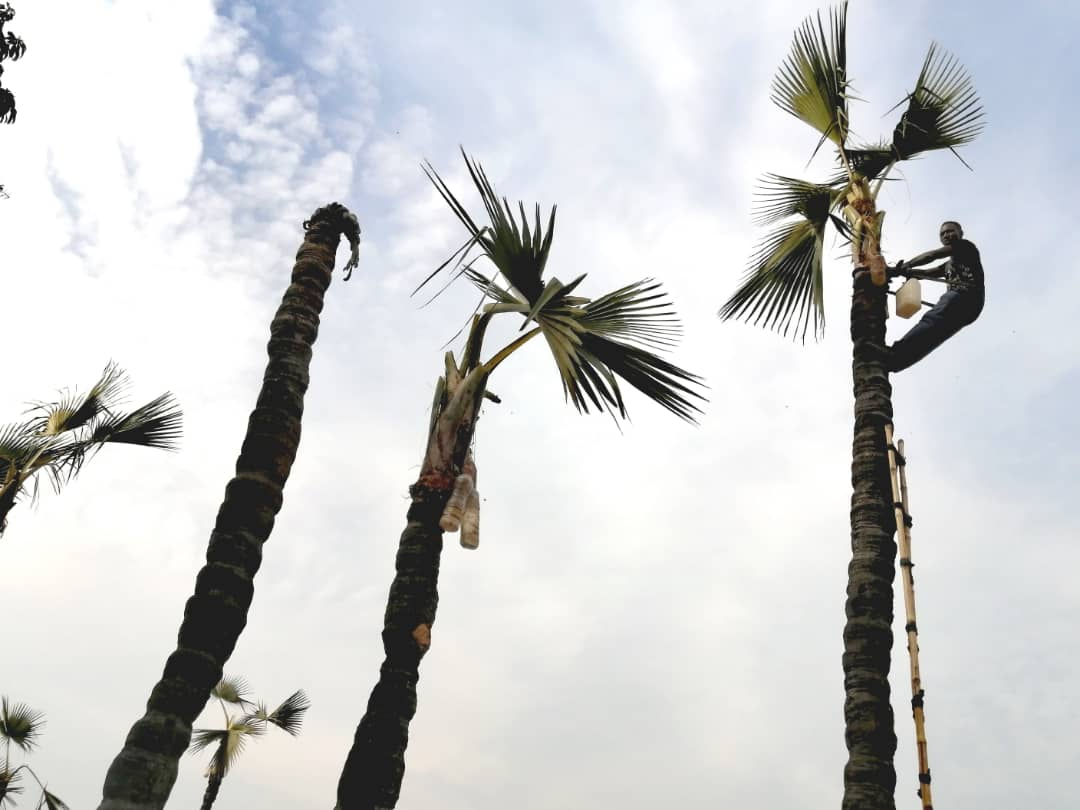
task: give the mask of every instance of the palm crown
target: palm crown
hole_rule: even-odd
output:
[[[58,797],[47,789],[31,768],[25,764],[13,768],[11,761],[11,746],[13,745],[25,754],[29,753],[37,746],[44,723],[44,714],[22,703],[11,704],[6,695],[0,698],[0,741],[3,745],[3,757],[0,761],[0,809],[13,806],[15,796],[24,792],[24,788],[21,783],[24,771],[30,774],[37,783],[42,792],[38,807],[44,807],[48,810],[69,810],[68,806]]]
[[[225,727],[220,729],[194,729],[189,750],[193,754],[210,746],[216,746],[206,772],[206,776],[223,779],[233,765],[249,739],[263,734],[269,724],[278,727],[293,736],[298,735],[304,714],[311,705],[303,690],[298,690],[272,711],[268,711],[265,704],[252,702],[248,697],[249,689],[244,679],[224,677],[212,690],[212,695],[218,699],[225,717]],[[226,704],[238,706],[246,710],[242,715],[230,715],[226,709]]]
[[[130,444],[173,451],[180,436],[182,413],[171,393],[166,393],[129,413],[119,412],[118,407],[123,400],[129,382],[122,370],[111,362],[86,394],[64,392],[59,401],[34,404],[25,421],[0,427],[0,534],[6,526],[6,516],[19,496],[29,489],[33,498],[37,495],[37,473],[45,471],[57,491],[80,471],[85,461],[107,443]]]
[[[498,197],[480,165],[463,154],[470,174],[484,204],[491,224],[479,226],[432,167],[425,164],[425,172],[469,233],[469,239],[422,283],[421,287],[446,268],[454,279],[464,276],[483,292],[482,314],[474,316],[462,364],[462,373],[479,366],[489,372],[537,333],[543,335],[556,363],[565,394],[579,411],[588,412],[590,406],[627,417],[618,377],[678,416],[692,422],[700,409],[693,401],[705,399],[693,388],[702,384],[702,379],[662,359],[650,349],[671,349],[682,330],[659,283],[647,278],[594,299],[573,295],[586,276],[582,274],[566,285],[556,277],[544,278],[554,232],[555,206],[544,226],[538,204],[535,209],[532,228],[523,203],[518,203],[520,222],[506,199]],[[534,328],[480,365],[480,347],[488,321],[500,312],[523,315],[522,332],[532,323]],[[485,256],[496,269],[491,278],[476,269],[474,264]]]
[[[818,147],[830,140],[842,170],[820,184],[772,174],[762,180],[755,213],[755,224],[775,226],[752,253],[743,282],[718,313],[723,319],[738,318],[787,334],[792,327],[804,340],[812,320],[816,338],[824,333],[822,258],[825,232],[830,221],[852,245],[853,256],[862,256],[869,245],[875,254],[880,243],[883,214],[873,204],[884,180],[897,162],[911,159],[931,150],[955,149],[973,140],[982,128],[983,112],[969,76],[955,60],[932,43],[912,91],[896,107],[906,105],[891,139],[872,144],[851,144],[848,105],[851,94],[846,61],[846,2],[830,11],[827,27],[819,14],[804,21],[772,87],[774,103],[820,132]]]

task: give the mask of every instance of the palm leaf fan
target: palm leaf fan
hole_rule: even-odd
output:
[[[816,129],[822,136],[814,152],[828,139],[841,149],[846,141],[848,130],[848,83],[846,71],[846,19],[847,5],[846,1],[830,11],[828,35],[819,12],[815,18],[808,17],[796,32],[790,53],[781,66],[772,86],[772,99],[778,106]]]
[[[93,441],[101,443],[125,443],[166,450],[175,450],[182,431],[182,411],[171,393],[165,393],[127,415],[120,414],[101,419],[94,427],[92,435]]]
[[[754,224],[761,226],[771,225],[793,216],[801,216],[816,222],[824,219],[835,206],[843,191],[847,178],[827,184],[820,184],[774,174],[767,174],[759,181],[753,217]]]
[[[687,421],[695,422],[693,414],[701,410],[690,398],[705,400],[692,386],[700,386],[703,379],[658,357],[649,348],[667,349],[673,346],[682,330],[658,284],[648,279],[624,287],[595,300],[581,304],[575,298],[537,312],[536,319],[556,362],[565,395],[580,412],[589,412],[589,401],[599,410],[607,410],[626,419],[627,413],[618,382],[620,377],[654,401]]]
[[[829,220],[825,217],[817,221],[803,218],[778,228],[766,236],[752,257],[742,284],[720,310],[719,315],[724,320],[735,318],[779,332],[786,336],[791,327],[805,340],[811,319],[813,320],[815,339],[823,334],[825,321],[824,316],[822,276],[822,254],[825,223]]]
[[[211,694],[224,702],[245,707],[254,705],[249,699],[250,687],[244,678],[237,676],[225,676],[212,688]]]
[[[539,204],[535,207],[533,228],[529,228],[529,222],[523,203],[519,203],[520,225],[506,198],[499,198],[479,163],[470,158],[461,150],[471,177],[483,201],[491,224],[479,227],[431,165],[424,164],[424,171],[469,233],[470,240],[425,280],[424,284],[458,258],[459,263],[465,263],[473,246],[478,246],[482,256],[486,256],[516,292],[531,304],[535,304],[542,293],[544,285],[542,279],[552,240],[556,207],[552,208],[546,229],[542,225]]]
[[[62,800],[57,796],[46,789],[43,788],[43,792],[42,801],[47,809],[48,810],[70,810],[70,807]]]
[[[12,742],[23,751],[28,752],[37,745],[39,736],[44,725],[44,713],[32,709],[27,705],[22,703],[10,704],[7,697],[3,696],[0,700],[0,738]]]
[[[303,690],[299,690],[290,696],[272,712],[267,711],[265,705],[260,704],[257,710],[244,719],[272,724],[294,736],[298,735],[304,715],[311,705],[309,700]]]
[[[55,435],[81,427],[101,415],[107,415],[122,401],[125,390],[129,384],[125,374],[116,364],[110,362],[104,370],[100,378],[85,395],[65,394],[57,403],[38,403],[34,409],[41,414],[34,422],[43,435]]]
[[[835,185],[849,182],[849,176],[847,166],[849,165],[854,173],[869,180],[875,179],[899,159],[890,142],[882,142],[874,144],[845,148],[843,155],[837,154],[837,160],[841,167],[840,171],[828,180],[829,185]]]
[[[900,159],[908,159],[922,152],[937,149],[949,149],[955,153],[955,148],[973,140],[983,127],[983,110],[970,77],[956,59],[932,44],[919,74],[915,88],[907,97],[908,105],[893,133],[893,146]]]

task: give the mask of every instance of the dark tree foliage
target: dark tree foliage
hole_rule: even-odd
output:
[[[13,19],[15,14],[14,10],[9,3],[0,3],[0,62],[10,59],[17,60],[25,54],[26,46],[23,40],[10,31],[5,33],[3,29],[5,24]],[[14,94],[9,90],[3,87],[0,81],[0,123],[14,123],[17,113]],[[0,183],[0,198],[7,198],[3,185]],[[0,64],[0,78],[5,70]]]

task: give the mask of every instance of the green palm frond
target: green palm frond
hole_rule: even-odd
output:
[[[0,700],[0,738],[11,742],[27,753],[36,745],[44,724],[44,713],[32,709],[24,703],[10,704],[7,697],[3,696]]]
[[[39,805],[39,810],[42,804],[49,810],[70,810],[69,806],[57,796],[46,789],[43,788],[43,792],[42,801]]]
[[[227,729],[194,729],[188,752],[194,754],[212,745],[216,747],[207,770],[207,776],[216,773],[224,777],[242,752],[249,738],[259,736],[263,733],[262,725],[247,718],[235,719],[230,718]]]
[[[165,393],[128,415],[120,414],[104,418],[95,424],[92,434],[93,441],[101,443],[122,443],[167,450],[175,450],[182,431],[182,411],[171,393]]]
[[[23,778],[20,772],[24,766],[21,766],[12,770],[5,761],[0,764],[0,808],[10,807],[14,805],[14,799],[13,797],[24,792],[24,787],[18,783]]]
[[[265,705],[260,703],[257,710],[250,715],[246,719],[275,725],[293,736],[298,735],[302,722],[304,713],[310,708],[310,702],[303,690],[298,690],[285,700],[272,712],[267,712]]]
[[[550,250],[557,207],[552,207],[546,230],[543,226],[539,204],[535,208],[535,218],[531,229],[523,203],[519,203],[520,225],[506,198],[500,200],[479,163],[469,157],[461,150],[472,180],[480,194],[488,214],[490,225],[478,226],[431,165],[424,163],[424,171],[470,234],[469,242],[430,276],[424,283],[444,268],[453,266],[451,260],[464,264],[472,247],[478,246],[481,255],[487,257],[515,291],[531,304],[535,304],[544,290],[542,278]]]
[[[250,688],[245,679],[241,677],[234,677],[225,676],[212,688],[211,694],[224,702],[245,707],[253,705],[249,698]]]
[[[84,396],[65,392],[59,402],[49,403],[37,403],[33,409],[40,414],[33,422],[37,430],[44,435],[55,435],[84,426],[100,416],[110,414],[123,399],[124,393],[129,384],[126,374],[114,363],[110,362],[104,370],[101,377]]]
[[[890,142],[883,141],[877,143],[858,146],[845,147],[843,155],[838,153],[836,157],[840,167],[837,173],[828,179],[828,184],[834,186],[849,182],[848,164],[856,174],[871,180],[875,179],[899,159]],[[845,165],[845,156],[848,161]]]
[[[528,313],[531,308],[529,302],[515,294],[513,290],[509,290],[499,286],[496,282],[475,269],[469,268],[465,273],[466,277],[487,297],[491,298],[495,303],[501,305],[505,308],[511,307],[516,311],[520,311],[524,314]]]
[[[597,299],[584,303],[578,322],[586,333],[613,338],[654,348],[665,349],[675,346],[682,334],[682,326],[661,288],[661,284],[651,279],[644,279],[614,291]]]
[[[932,44],[922,67],[914,89],[907,98],[908,105],[893,133],[893,146],[900,159],[907,159],[925,151],[940,149],[953,149],[973,140],[983,127],[983,110],[970,77],[956,59]]]
[[[17,423],[4,426],[0,429],[0,485],[4,484],[17,470],[21,470],[28,465],[45,444],[44,440],[34,434],[32,426],[28,423]]]
[[[718,314],[724,319],[736,318],[786,334],[794,324],[796,336],[800,330],[804,341],[812,317],[815,337],[820,337],[824,329],[822,274],[822,256],[824,232],[827,218],[816,220],[802,219],[778,228],[765,237],[752,258],[741,286],[723,306]]]
[[[666,361],[649,351],[646,347],[665,349],[671,347],[681,333],[681,328],[659,284],[647,279],[615,291],[593,301],[566,303],[545,309],[537,314],[536,320],[556,362],[565,395],[580,412],[588,413],[590,401],[596,408],[628,417],[617,379],[620,377],[654,401],[687,421],[696,422],[693,413],[702,411],[691,399],[705,400],[692,386],[702,386],[703,379]]]
[[[756,225],[771,225],[798,214],[813,221],[820,221],[834,208],[847,181],[846,175],[840,183],[819,184],[774,174],[767,174],[759,181],[753,219]]]
[[[790,53],[782,65],[772,85],[772,99],[780,107],[811,126],[823,135],[814,153],[827,138],[842,149],[848,134],[848,83],[846,69],[846,19],[847,5],[846,0],[839,7],[831,9],[828,35],[819,12],[816,18],[808,17],[796,32]]]

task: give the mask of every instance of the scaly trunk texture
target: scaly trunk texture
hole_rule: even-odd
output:
[[[414,484],[411,491],[412,500],[396,559],[396,575],[391,586],[382,634],[385,656],[378,681],[370,696],[365,714],[359,724],[338,785],[338,807],[342,810],[393,808],[397,802],[405,768],[404,755],[408,740],[408,725],[416,711],[420,660],[427,649],[438,603],[437,581],[443,541],[439,520],[450,494],[450,489],[441,491]]]
[[[891,386],[882,362],[861,350],[868,341],[882,346],[885,338],[886,286],[875,286],[867,273],[855,279],[851,315],[851,336],[853,341],[854,427],[851,516],[852,559],[848,571],[843,663],[846,696],[844,711],[849,758],[844,771],[843,810],[894,810],[895,772],[893,762],[896,744],[888,678],[892,645],[893,593],[896,547],[893,538],[895,528],[884,426],[892,421]]]
[[[218,794],[223,777],[216,772],[210,775],[200,810],[211,810],[213,804]]]
[[[339,780],[336,810],[392,810],[397,802],[404,773],[409,724],[416,711],[419,662],[429,647],[438,601],[437,580],[444,536],[439,522],[471,443],[489,372],[477,367],[462,378],[448,355],[447,376],[440,379],[424,459],[418,481],[409,489],[412,500],[396,558],[396,573],[390,589],[382,636],[385,658]]]
[[[337,203],[317,210],[305,227],[307,232],[296,257],[291,283],[270,326],[269,357],[262,386],[237,460],[235,477],[228,483],[209,542],[206,565],[198,573],[194,595],[187,602],[176,649],[167,659],[162,678],[152,690],[145,715],[135,723],[107,773],[100,810],[159,810],[163,808],[177,776],[178,760],[190,743],[193,721],[203,709],[245,625],[253,593],[253,578],[261,564],[262,550],[283,501],[283,489],[295,458],[300,438],[304,395],[308,386],[310,362],[325,292],[330,284],[336,250],[343,228],[349,237],[347,218],[356,219]]]

